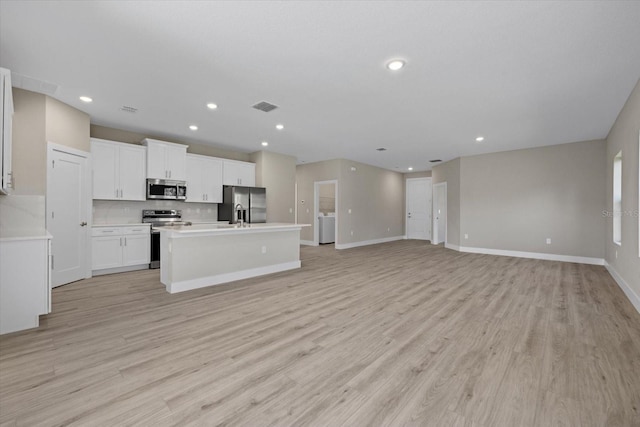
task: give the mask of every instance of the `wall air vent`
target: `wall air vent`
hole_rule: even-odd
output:
[[[443,160],[437,159],[433,159],[435,160],[430,160],[431,163],[435,163],[440,162]]]
[[[139,110],[137,108],[129,106],[123,106],[119,109],[122,111],[130,113],[135,113]]]
[[[387,150],[388,149],[384,148],[380,147],[382,148],[377,148],[376,151],[378,151],[382,152]]]
[[[276,107],[278,106],[272,104],[265,101],[262,101],[252,106],[252,108],[265,112],[269,112],[279,107]]]

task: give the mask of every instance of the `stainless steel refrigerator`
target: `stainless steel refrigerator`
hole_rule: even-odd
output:
[[[218,219],[222,221],[229,221],[236,224],[241,217],[245,223],[266,223],[266,189],[259,187],[223,186],[223,202],[218,208]]]

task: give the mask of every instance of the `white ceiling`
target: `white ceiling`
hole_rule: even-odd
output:
[[[0,1],[0,65],[17,74],[59,86],[53,97],[91,114],[92,123],[162,136],[169,140],[189,141],[249,152],[262,149],[260,142],[267,139],[271,151],[293,155],[301,162],[345,158],[400,171],[431,169],[430,159],[449,160],[457,156],[604,138],[640,76],[640,1],[474,2],[342,2],[288,1],[230,2]],[[404,58],[408,65],[394,74],[384,66],[391,58]],[[262,99],[281,107],[267,114],[250,107]],[[135,115],[120,110],[123,104],[140,109]],[[79,102],[80,94],[94,98],[92,105]],[[217,111],[207,110],[205,103],[212,101],[220,105]],[[478,134],[487,137],[481,145],[474,141]],[[200,126],[196,133],[187,128],[191,123]],[[276,122],[286,126],[282,132],[275,129]]]

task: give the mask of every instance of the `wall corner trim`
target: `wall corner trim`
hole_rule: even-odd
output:
[[[318,246],[318,244],[313,241],[305,240],[300,240],[300,244],[302,245],[313,246]]]
[[[452,244],[448,243],[445,242],[444,246],[445,248],[457,251],[461,251],[461,249],[459,245]]]
[[[405,236],[396,236],[385,238],[356,242],[344,244],[340,244],[336,243],[335,248],[340,250],[344,249],[348,249],[362,246],[366,246],[394,241],[403,240]]]
[[[514,257],[556,261],[595,265],[604,265],[605,262],[603,258],[597,258],[565,255],[531,252],[516,251],[495,249],[471,247],[466,247],[447,244],[445,247],[467,253],[485,254],[489,255],[508,256]]]
[[[619,274],[612,265],[610,265],[605,259],[604,265],[607,270],[612,277],[616,282],[632,304],[638,313],[640,313],[640,296],[634,292],[634,291],[629,285]]]

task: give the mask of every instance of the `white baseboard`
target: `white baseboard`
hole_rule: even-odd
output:
[[[395,236],[391,237],[385,238],[363,241],[344,244],[340,244],[336,243],[335,246],[336,249],[346,249],[358,247],[389,242],[394,241],[401,240],[405,238],[405,236]]]
[[[313,246],[318,246],[318,244],[313,241],[304,240],[300,240],[300,244],[302,245]]]
[[[640,313],[640,296],[634,292],[634,291],[629,285],[610,264],[605,261],[604,265],[610,274],[625,294],[637,311]]]
[[[109,274],[128,272],[134,271],[141,270],[149,269],[149,263],[145,264],[124,267],[108,268],[110,269],[92,270],[92,276],[97,276]]]
[[[546,260],[596,265],[604,265],[604,258],[598,258],[575,256],[554,254],[531,252],[504,250],[461,246],[446,243],[444,247],[461,252],[494,255]]]
[[[170,293],[174,293],[186,291],[230,282],[289,270],[296,269],[301,267],[301,261],[298,260],[274,265],[249,269],[236,272],[221,274],[194,279],[165,284],[166,290]]]

